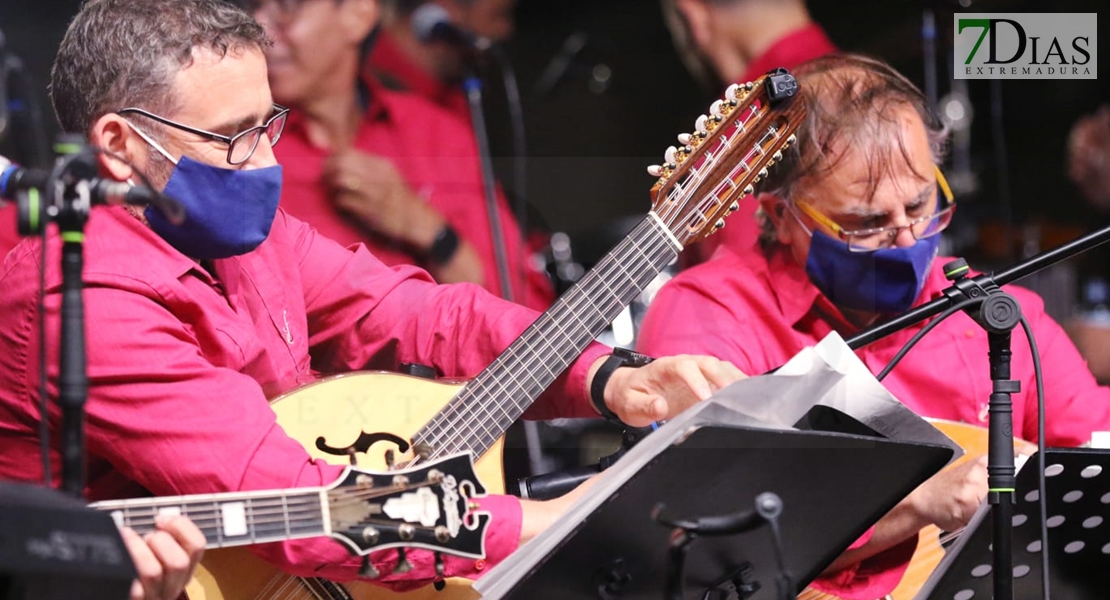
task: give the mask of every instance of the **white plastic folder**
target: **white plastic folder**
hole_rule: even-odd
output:
[[[562,541],[574,533],[577,526],[659,453],[659,448],[680,442],[692,429],[709,424],[732,425],[770,429],[794,429],[817,405],[832,408],[870,429],[873,433],[888,439],[950,447],[954,452],[953,459],[963,453],[958,445],[891,395],[835,332],[816,345],[803,350],[773,374],[753,377],[735,383],[668,422],[648,437],[650,444],[642,442],[628,451],[618,462],[600,474],[589,494],[564,514],[559,521],[490,570],[472,586],[484,599],[497,600],[511,593],[522,578],[531,573],[557,549]]]

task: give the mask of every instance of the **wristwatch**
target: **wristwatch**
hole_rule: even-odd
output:
[[[624,348],[613,348],[613,352],[602,364],[593,377],[590,388],[590,400],[596,410],[606,419],[623,427],[628,427],[607,405],[604,398],[604,391],[613,372],[620,367],[629,367],[638,368],[651,363],[654,359],[646,355]]]
[[[425,257],[428,263],[433,266],[441,266],[449,262],[453,257],[457,251],[460,245],[460,241],[456,231],[449,224],[445,224],[436,235],[432,244],[426,253]]]

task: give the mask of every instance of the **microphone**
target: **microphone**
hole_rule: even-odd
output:
[[[179,224],[184,221],[185,214],[184,209],[179,202],[151,188],[103,178],[94,178],[89,181],[89,192],[91,205],[152,205],[173,223]],[[50,171],[22,167],[0,155],[0,201],[18,202],[19,193],[34,189],[44,191],[51,187],[52,175]]]
[[[598,474],[600,470],[600,465],[589,465],[545,474],[522,478],[514,482],[509,482],[507,486],[508,493],[524,499],[549,500],[566,494],[591,477]]]
[[[430,43],[434,41],[444,42],[470,50],[481,52],[487,50],[493,43],[488,38],[475,36],[451,23],[447,11],[437,4],[431,3],[425,3],[414,11],[411,18],[411,24],[414,35],[423,43]]]

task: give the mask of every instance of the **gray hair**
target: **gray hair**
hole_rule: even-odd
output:
[[[270,44],[263,29],[250,15],[223,0],[88,0],[71,23],[61,44],[52,70],[50,92],[56,115],[63,131],[86,133],[99,116],[130,106],[138,106],[154,112],[172,112],[175,108],[170,89],[177,73],[192,64],[194,48],[206,48],[222,56],[245,49],[264,49]]]
[[[902,137],[897,111],[906,107],[913,108],[924,124],[934,162],[941,164],[946,150],[947,126],[930,107],[923,93],[909,80],[885,62],[859,54],[837,53],[811,60],[798,67],[794,73],[801,89],[801,97],[807,109],[807,115],[797,134],[797,142],[783,153],[783,159],[757,187],[757,193],[772,195],[791,203],[799,186],[804,186],[808,179],[822,176],[835,169],[849,148],[866,153],[870,172],[867,198],[871,197],[884,177],[893,173],[898,160],[911,165],[909,152]],[[774,242],[774,225],[766,214],[760,214],[762,229],[760,240],[765,247]]]

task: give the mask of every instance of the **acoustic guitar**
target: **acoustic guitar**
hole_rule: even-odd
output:
[[[317,458],[342,461],[352,456],[368,468],[392,468],[469,450],[479,457],[476,467],[480,478],[496,493],[494,482],[503,483],[501,448],[504,433],[644,287],[688,245],[724,227],[723,217],[738,208],[738,198],[750,193],[793,140],[805,113],[794,78],[783,70],[742,85],[734,85],[698,119],[694,133],[679,135],[680,146],[667,149],[664,164],[648,168],[658,180],[651,189],[652,209],[632,231],[482,372],[465,384],[453,385],[394,374],[360,373],[332,376],[278,398],[271,404],[283,429]],[[286,575],[245,551],[230,550],[207,553],[201,576],[210,582],[189,594],[190,600],[255,600],[272,597],[265,590],[283,589],[282,599],[326,600],[388,597],[387,589],[365,582],[346,583],[337,593],[321,594],[312,581]],[[429,585],[403,597],[453,599],[473,594],[466,579],[453,578],[442,593]],[[262,583],[262,587],[253,590],[237,584],[234,590],[220,582],[228,578]]]
[[[918,542],[910,563],[897,587],[881,600],[912,600],[921,589],[944,557],[946,547],[960,534],[941,531],[936,525],[928,525],[918,533]],[[928,419],[931,423],[964,449],[966,453],[946,468],[952,468],[961,463],[987,453],[988,449],[988,430],[982,426],[944,420]],[[812,588],[808,588],[798,595],[798,600],[842,600],[836,596],[819,591]],[[1020,447],[1028,443],[1015,438],[1015,446]]]

